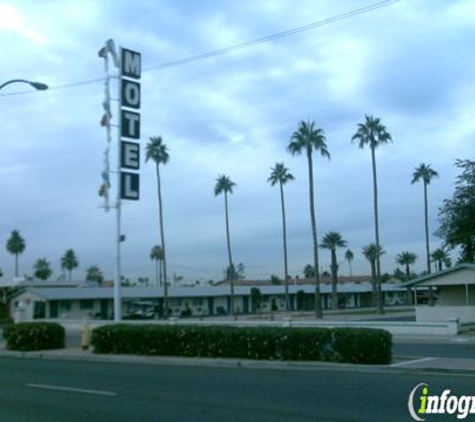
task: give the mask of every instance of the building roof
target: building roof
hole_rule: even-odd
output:
[[[439,272],[425,275],[404,283],[402,284],[407,287],[421,285],[425,286],[434,285],[452,285],[475,284],[475,264],[466,263],[462,263],[455,266]],[[452,276],[464,270],[467,271],[474,276],[455,278]]]
[[[112,299],[114,295],[114,289],[109,287],[99,287],[61,288],[48,288],[26,288],[26,290],[35,295],[46,300],[72,300],[95,299]],[[229,286],[178,287],[173,286],[168,288],[168,297],[174,298],[225,297],[231,295]],[[122,287],[121,292],[122,299],[150,299],[163,297],[163,288],[157,287]],[[372,291],[372,287],[370,283],[362,283],[360,284],[348,284],[339,286],[338,293],[363,293]],[[262,294],[267,295],[271,295],[284,294],[286,288],[282,285],[258,286]],[[314,286],[308,285],[299,286],[289,285],[289,293],[294,294],[301,289],[306,293],[314,293]],[[404,289],[400,283],[382,283],[382,291],[403,291]],[[250,290],[253,286],[235,286],[234,292],[236,296],[246,296],[250,294]],[[331,286],[325,285],[321,285],[321,293],[326,294],[331,293]],[[16,296],[26,291],[22,290],[15,295]]]
[[[370,282],[371,276],[363,275],[365,276],[338,276],[338,285],[349,283],[353,283]],[[253,286],[274,285],[270,279],[252,280],[245,279],[243,280],[235,280],[234,283],[235,286]],[[314,278],[293,278],[289,281],[289,285],[293,284],[300,285],[304,285],[308,284],[312,285],[316,282]],[[331,284],[331,276],[323,275],[321,277],[321,284]],[[220,281],[214,284],[216,285],[229,285],[229,280]],[[283,285],[283,281],[281,281],[281,285]]]

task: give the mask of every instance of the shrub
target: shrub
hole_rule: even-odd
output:
[[[391,362],[391,336],[388,332],[381,330],[349,328],[344,329],[273,327],[259,327],[183,326],[141,325],[116,324],[99,327],[93,330],[91,343],[95,353],[130,354],[167,356],[212,357],[253,359],[309,361],[326,361],[373,364],[385,364]]]
[[[11,325],[6,327],[3,332],[3,336],[7,341],[7,349],[11,350],[24,351],[42,350],[64,348],[65,346],[65,331],[63,327],[56,323],[44,323],[34,322],[32,323],[20,323]]]

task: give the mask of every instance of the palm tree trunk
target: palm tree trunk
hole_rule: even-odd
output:
[[[69,276],[69,281],[71,284],[72,276],[72,270],[68,270]]]
[[[159,164],[157,162],[156,167],[157,175],[158,195],[159,215],[161,244],[163,252],[163,266],[164,288],[164,315],[166,319],[168,316],[168,288],[167,284],[166,263],[166,253],[164,233],[163,218],[162,200],[161,193],[161,185],[159,168]]]
[[[315,213],[314,198],[313,173],[313,166],[311,150],[307,148],[307,154],[309,174],[309,189],[310,209],[310,213],[312,229],[313,245],[313,249],[315,284],[315,317],[320,320],[323,317],[322,308],[321,296],[320,291],[320,276],[318,254],[318,244]]]
[[[348,260],[349,265],[350,277],[352,277],[352,271],[351,260]]]
[[[413,305],[413,302],[412,291],[411,287],[407,287],[406,290],[406,294],[407,304],[409,305]],[[406,281],[409,281],[410,279],[410,268],[408,264],[406,264]]]
[[[281,181],[280,184],[281,201],[282,211],[283,236],[284,260],[284,268],[285,298],[286,310],[289,311],[290,309],[289,297],[288,276],[288,264],[287,249],[286,226],[285,204],[284,199],[283,186]]]
[[[15,253],[15,277],[18,277],[18,253]]]
[[[377,308],[378,297],[377,296],[376,277],[376,261],[374,260],[375,261],[370,261],[371,269],[371,273],[372,293],[372,306]]]
[[[332,295],[332,309],[337,311],[338,307],[338,303],[337,282],[337,264],[336,253],[335,249],[331,249],[331,273]]]
[[[155,259],[155,274],[156,286],[158,287],[159,285],[158,264],[159,266],[158,261],[159,260]]]
[[[431,274],[430,256],[429,235],[428,211],[427,183],[424,180],[424,205],[425,227],[426,253],[426,257],[427,267],[428,274]],[[434,306],[434,300],[433,287],[429,285],[429,306]]]
[[[231,307],[230,311],[233,318],[235,318],[234,297],[234,286],[235,270],[233,265],[231,249],[230,238],[229,226],[228,209],[227,192],[224,192],[225,204],[225,213],[226,227],[227,243],[228,255],[229,267],[228,276],[230,283]]]
[[[382,296],[380,283],[381,279],[380,252],[379,232],[378,211],[378,202],[377,179],[376,165],[375,152],[375,148],[371,147],[372,166],[373,180],[373,193],[374,209],[375,231],[375,238],[377,249],[378,254],[376,260],[376,277],[377,293],[378,297],[377,301],[378,313],[384,314]]]

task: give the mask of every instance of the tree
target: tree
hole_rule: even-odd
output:
[[[426,257],[427,271],[430,275],[431,272],[430,257],[429,232],[428,211],[428,201],[427,188],[433,178],[438,177],[438,173],[430,167],[430,163],[429,165],[422,163],[415,170],[412,176],[411,185],[421,180],[423,181],[424,195],[424,211],[425,231],[426,253]]]
[[[236,185],[228,176],[222,175],[216,179],[216,184],[214,188],[214,195],[217,196],[224,193],[225,211],[226,235],[227,241],[228,263],[227,274],[227,278],[230,282],[231,298],[231,315],[235,318],[234,299],[234,282],[236,275],[235,267],[233,263],[231,247],[229,226],[228,205],[228,194],[233,194],[233,189]]]
[[[86,280],[92,282],[96,282],[100,287],[104,281],[104,277],[102,272],[98,266],[94,265],[86,269]]]
[[[10,237],[7,241],[6,247],[7,251],[15,256],[15,277],[19,277],[18,264],[18,259],[19,255],[23,253],[26,247],[25,240],[21,236],[18,230],[12,230]]]
[[[39,279],[44,281],[46,280],[51,276],[52,272],[51,267],[50,269],[50,264],[46,259],[42,258],[37,260],[34,265],[34,276]]]
[[[451,267],[452,263],[452,262],[448,253],[445,249],[441,248],[437,248],[432,252],[431,257],[432,262],[434,262],[436,266],[436,271],[442,271],[443,267],[444,264],[446,268],[447,268]]]
[[[261,310],[262,298],[262,294],[259,288],[253,286],[250,290],[250,294],[251,302],[252,312],[256,313]]]
[[[79,263],[75,253],[73,249],[68,249],[62,257],[61,260],[61,268],[68,271],[69,275],[69,282],[71,282],[71,280],[72,270],[78,267]]]
[[[373,306],[377,307],[379,313],[384,313],[382,293],[381,290],[381,279],[377,277],[377,262],[381,255],[383,255],[385,252],[381,247],[373,243],[363,247],[362,252],[365,258],[370,262],[371,272],[371,278],[373,297]]]
[[[168,293],[167,276],[166,253],[164,228],[163,219],[163,212],[162,197],[160,173],[160,165],[166,165],[170,159],[167,147],[163,142],[161,136],[157,137],[150,137],[149,142],[146,147],[146,161],[151,160],[155,163],[156,169],[159,216],[161,246],[163,253],[163,260],[162,258],[163,272],[164,300],[163,304],[165,317],[168,317]]]
[[[313,151],[320,152],[321,156],[330,159],[330,154],[326,144],[326,140],[323,129],[315,128],[314,122],[307,122],[301,121],[297,131],[293,133],[292,137],[287,149],[293,155],[306,154],[307,158],[309,179],[309,190],[310,212],[311,225],[312,229],[314,267],[316,270],[314,274],[315,280],[315,317],[319,319],[323,317],[320,287],[319,260],[318,255],[318,240],[315,210],[314,188],[313,177],[313,166],[312,155]]]
[[[236,268],[236,274],[235,272],[236,280],[245,280],[245,266],[243,263],[239,263]]]
[[[396,263],[400,265],[405,267],[405,278],[407,282],[411,277],[410,266],[414,264],[417,258],[416,254],[407,251],[401,253],[397,255],[396,259]],[[407,303],[412,306],[413,300],[411,291],[411,287],[406,287],[407,297]]]
[[[150,259],[155,261],[156,267],[155,265],[156,279],[156,284],[162,286],[162,265],[164,257],[164,255],[162,247],[158,245],[156,245],[152,247],[150,254]]]
[[[270,278],[270,283],[273,285],[279,285],[283,282],[282,281],[277,275],[271,275]]]
[[[367,144],[371,150],[373,185],[373,200],[374,212],[375,234],[375,244],[378,249],[380,247],[379,230],[378,201],[378,197],[377,176],[375,151],[377,147],[392,141],[391,135],[387,131],[385,127],[381,122],[379,118],[375,118],[371,116],[365,115],[365,123],[359,123],[357,131],[352,137],[352,141],[357,140],[359,143],[359,148],[363,149]],[[380,258],[380,254],[378,254],[376,262],[376,275],[378,279],[378,283],[380,283],[381,271]]]
[[[347,243],[342,237],[340,233],[336,232],[327,232],[323,238],[320,246],[324,249],[330,250],[331,254],[331,270],[332,298],[332,309],[337,311],[338,307],[338,294],[337,290],[338,274],[338,266],[336,252],[336,248],[346,247]]]
[[[304,267],[303,271],[304,277],[307,278],[313,278],[315,277],[315,273],[314,268],[312,265],[308,264]]]
[[[284,260],[284,271],[285,293],[285,302],[287,312],[290,308],[289,296],[288,277],[289,279],[288,270],[287,245],[286,226],[286,217],[285,210],[284,193],[283,186],[290,181],[294,180],[294,177],[284,165],[284,163],[276,163],[272,169],[271,167],[271,172],[270,176],[267,180],[273,187],[278,183],[280,188],[281,208],[282,214],[283,238]]]
[[[463,262],[475,263],[475,161],[469,160],[457,160],[455,164],[463,172],[456,178],[455,189],[452,199],[445,199],[442,206],[439,209],[439,228],[436,233],[437,236],[444,240],[444,246],[453,249],[457,247],[461,248],[460,261]]]
[[[347,260],[349,265],[350,274],[350,278],[352,275],[352,268],[351,263],[354,259],[354,254],[349,248],[345,253],[345,260]]]

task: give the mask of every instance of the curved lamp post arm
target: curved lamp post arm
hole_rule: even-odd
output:
[[[14,79],[9,81],[8,81],[0,85],[0,90],[6,86],[13,83],[24,83],[28,84],[37,90],[46,90],[48,89],[48,85],[44,84],[45,83],[30,81],[22,79]]]

